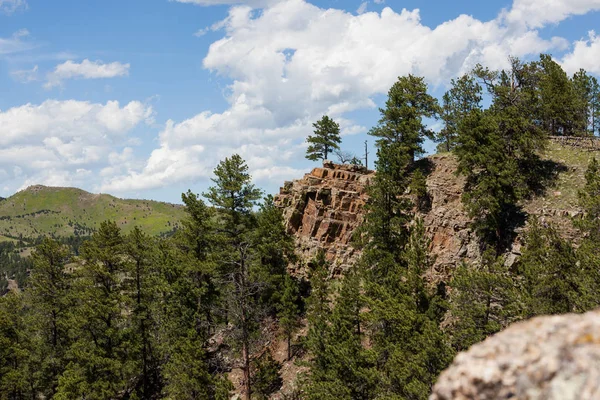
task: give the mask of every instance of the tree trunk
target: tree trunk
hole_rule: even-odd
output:
[[[242,346],[242,354],[244,366],[243,365],[244,383],[244,400],[251,400],[251,395],[250,372],[250,367],[249,352],[248,347],[247,340],[245,340]]]

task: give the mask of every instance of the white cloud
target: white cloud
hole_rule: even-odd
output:
[[[81,63],[77,63],[70,60],[56,66],[53,72],[48,75],[48,80],[44,87],[49,88],[62,85],[63,81],[70,79],[95,79],[121,77],[129,75],[130,64],[123,64],[119,62],[114,62],[106,64],[99,61],[91,61],[85,58]]]
[[[600,0],[514,0],[513,6],[506,16],[509,22],[522,24],[534,28],[540,28],[549,23],[557,23],[573,15],[582,15],[592,11],[600,10]]]
[[[28,5],[26,0],[0,0],[0,12],[4,13],[9,15],[20,9],[27,9]]]
[[[13,168],[13,173],[9,179],[15,179],[26,186],[31,183],[61,184],[88,184],[89,180],[80,180],[85,176],[89,177],[89,171],[111,164],[110,155],[122,147],[128,141],[127,132],[144,122],[151,121],[153,112],[151,107],[136,101],[120,106],[118,102],[112,101],[102,104],[71,100],[64,101],[48,100],[39,105],[27,104],[0,112],[0,169]]]
[[[572,52],[565,55],[562,60],[563,67],[568,73],[573,74],[582,68],[591,73],[600,75],[600,37],[594,31],[590,31],[587,40],[582,40],[575,42],[574,48]]]
[[[354,110],[374,107],[373,96],[386,93],[398,76],[411,73],[423,76],[434,86],[471,69],[478,61],[493,68],[507,67],[508,55],[523,57],[565,47],[568,43],[561,38],[544,39],[535,31],[523,26],[505,25],[503,15],[486,23],[464,14],[433,28],[421,24],[419,10],[396,12],[390,8],[358,15],[335,9],[323,9],[301,0],[288,0],[275,3],[257,15],[250,5],[232,6],[226,19],[209,29],[224,29],[225,36],[212,44],[204,60],[204,67],[231,80],[228,97],[230,107],[222,113],[202,112],[182,122],[169,121],[159,136],[159,144],[142,167],[117,176],[107,177],[101,188],[106,191],[140,190],[159,187],[173,183],[208,178],[218,161],[236,152],[245,157],[255,178],[280,180],[298,175],[298,171],[285,166],[303,157],[303,140],[312,130],[312,123],[325,113],[342,122],[344,134],[364,132],[364,128],[345,118],[345,114]]]
[[[0,56],[25,51],[34,47],[30,42],[24,40],[30,33],[25,29],[21,29],[8,38],[0,38]]]
[[[11,71],[10,74],[13,78],[15,80],[21,83],[30,83],[38,80],[38,65],[35,65],[32,69],[28,70],[27,69],[23,70],[19,70]]]

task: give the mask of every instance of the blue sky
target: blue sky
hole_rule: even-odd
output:
[[[427,1],[281,0],[115,0],[93,1],[67,0],[0,0],[0,196],[7,196],[32,184],[80,187],[93,192],[178,202],[182,191],[202,192],[210,183],[211,172],[220,159],[237,152],[247,160],[257,185],[274,194],[284,181],[305,174],[315,164],[304,159],[304,141],[316,119],[326,113],[340,122],[344,135],[342,148],[360,154],[368,129],[378,121],[377,107],[385,100],[385,93],[399,75],[411,73],[425,77],[433,94],[440,97],[450,79],[463,73],[479,62],[494,68],[505,68],[508,54],[531,60],[542,52],[550,53],[571,73],[581,67],[596,75],[600,74],[600,38],[592,31],[600,26],[600,0]]]

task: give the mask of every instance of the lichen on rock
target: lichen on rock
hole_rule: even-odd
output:
[[[600,310],[581,314],[570,314],[558,316],[545,316],[518,323],[474,346],[466,352],[459,354],[449,368],[442,373],[433,390],[430,400],[468,400],[503,399],[552,400],[585,400],[600,399]]]

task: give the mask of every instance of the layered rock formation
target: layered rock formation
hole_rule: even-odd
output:
[[[282,208],[288,231],[296,236],[297,251],[303,260],[308,261],[315,257],[319,249],[325,250],[327,259],[332,263],[332,274],[337,275],[356,259],[357,253],[350,244],[352,234],[363,218],[363,208],[367,200],[366,189],[374,173],[360,166],[350,165],[339,165],[326,161],[321,168],[315,168],[301,179],[285,183],[274,202]]]
[[[328,260],[332,262],[332,275],[337,275],[354,262],[360,254],[351,244],[352,234],[361,222],[364,214],[364,206],[368,198],[366,188],[374,175],[374,171],[369,171],[359,166],[341,165],[325,162],[322,168],[315,168],[301,179],[291,182],[286,182],[275,199],[276,204],[283,209],[284,216],[289,232],[295,235],[298,253],[304,261],[310,261],[316,254],[319,249],[325,250]],[[453,267],[464,260],[475,260],[479,256],[477,240],[469,225],[469,219],[462,206],[461,197],[464,181],[455,175],[456,167],[456,160],[452,155],[428,157],[428,168],[427,187],[431,202],[431,208],[428,212],[420,214],[423,219],[426,230],[431,239],[431,250],[435,257],[434,266],[430,272],[432,281],[447,277]]]
[[[504,331],[474,346],[468,352],[459,354],[449,368],[442,373],[434,388],[431,400],[527,399],[532,400],[583,400],[600,399],[600,310],[580,315],[571,314],[559,316],[541,317],[512,325]]]

